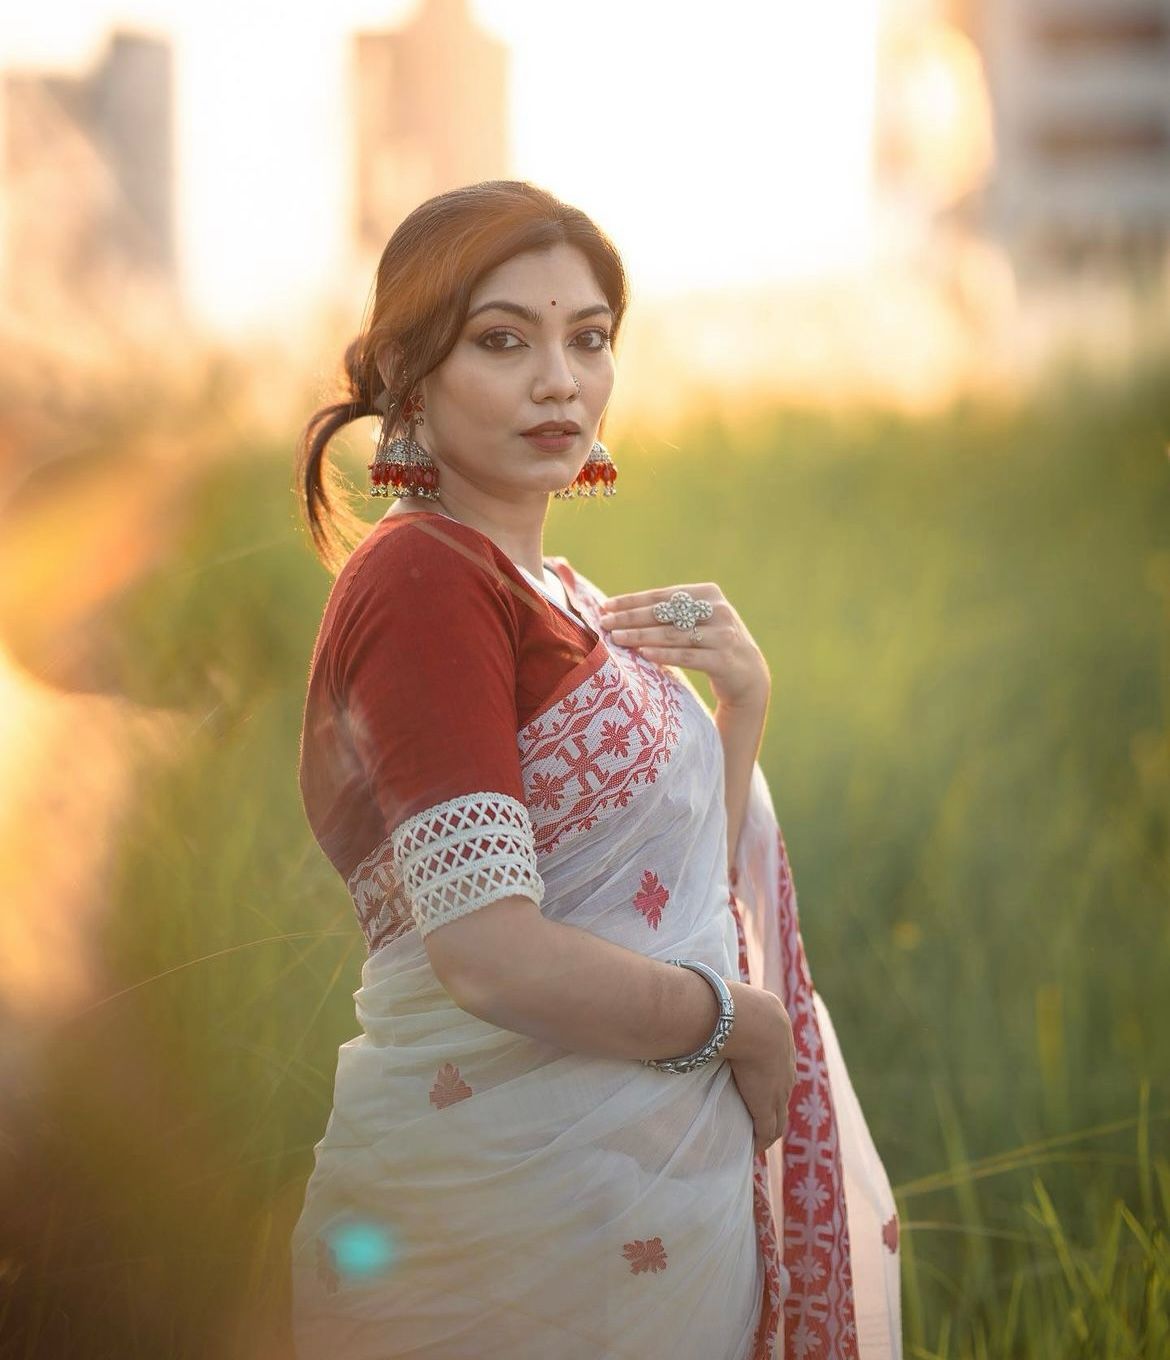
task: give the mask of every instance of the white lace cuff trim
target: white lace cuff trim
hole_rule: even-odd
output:
[[[391,835],[391,853],[420,936],[489,903],[514,894],[529,896],[540,906],[546,888],[537,866],[533,825],[525,805],[507,794],[486,792],[468,794],[434,805],[404,821]]]

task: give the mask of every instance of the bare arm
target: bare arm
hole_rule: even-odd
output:
[[[723,745],[724,759],[724,793],[727,815],[728,874],[730,879],[747,805],[754,765],[760,749],[769,700],[766,694],[759,700],[738,707],[720,702],[715,709],[714,720]]]
[[[706,1042],[715,1026],[717,1007],[712,987],[694,971],[652,959],[586,931],[545,918],[531,899],[516,895],[488,905],[428,933],[424,943],[437,977],[459,1007],[486,1021],[571,1051],[621,1058],[669,1058],[692,1052]],[[783,1004],[773,994],[727,979],[736,1005],[736,1021],[722,1055],[729,1059],[744,1056],[775,1034]]]

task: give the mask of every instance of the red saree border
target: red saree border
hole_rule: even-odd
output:
[[[843,1165],[823,1040],[814,1006],[814,990],[801,937],[793,877],[782,831],[775,825],[778,871],[774,890],[765,906],[776,913],[784,1003],[792,1019],[798,1075],[789,1100],[787,1125],[781,1144],[783,1249],[778,1244],[767,1174],[767,1153],[757,1153],[753,1169],[754,1205],[765,1279],[752,1360],[772,1360],[782,1311],[784,1319],[782,1360],[859,1360]],[[741,906],[733,889],[728,897],[738,933],[740,978],[751,982]],[[787,1294],[782,1298],[782,1276],[787,1276]]]
[[[779,864],[776,898],[785,1004],[793,1023],[798,1077],[789,1101],[788,1122],[782,1144],[783,1174],[783,1258],[791,1286],[784,1302],[785,1325],[783,1360],[859,1360],[842,1155],[823,1040],[814,1005],[814,991],[800,931],[795,889],[786,845],[778,823],[776,829]]]
[[[772,1360],[781,1311],[781,1256],[776,1233],[774,1214],[767,1182],[767,1153],[756,1150],[753,1161],[753,1212],[764,1270],[764,1280],[760,1312],[751,1360]],[[746,942],[741,911],[732,891],[728,900],[735,921],[738,944],[738,962],[741,981],[750,982],[750,976]]]

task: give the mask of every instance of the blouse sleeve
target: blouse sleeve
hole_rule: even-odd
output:
[[[399,526],[370,548],[351,579],[340,614],[334,681],[351,740],[390,839],[392,862],[421,935],[503,897],[521,893],[541,903],[545,888],[537,867],[532,823],[524,799],[517,740],[516,671],[520,637],[509,581],[483,544],[472,544],[444,526]]]

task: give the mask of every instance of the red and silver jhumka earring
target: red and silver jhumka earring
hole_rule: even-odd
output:
[[[596,497],[598,493],[597,488],[601,484],[604,496],[612,496],[615,492],[617,469],[605,445],[599,441],[595,441],[584,465],[569,486],[554,492],[554,498],[563,499],[585,496]]]
[[[369,464],[371,496],[414,496],[438,500],[438,467],[426,449],[411,437],[412,425],[423,423],[421,398],[411,396],[403,403],[401,414],[408,433],[385,443],[385,431],[390,419],[388,414],[374,436],[379,443],[375,459]]]

